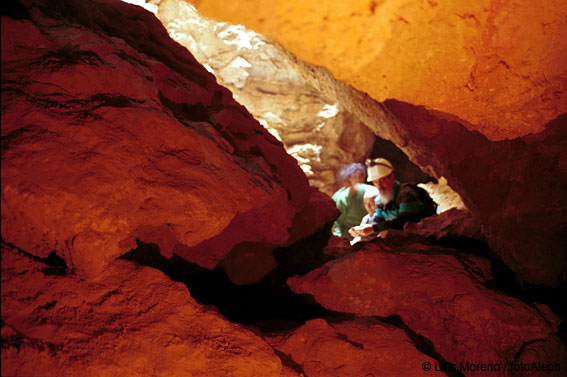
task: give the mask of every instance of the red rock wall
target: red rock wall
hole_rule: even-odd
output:
[[[287,242],[294,217],[307,202],[309,195],[307,180],[294,159],[287,155],[281,145],[250,116],[183,47],[172,41],[156,18],[140,8],[114,0],[91,1],[30,1],[12,8],[2,19],[2,238],[6,241],[42,258],[54,250],[79,271],[96,276],[114,258],[135,246],[134,239],[157,243],[165,257],[175,252],[188,260],[212,269],[235,244],[248,241],[280,246]]]
[[[386,109],[400,120],[405,128],[412,131],[411,136],[416,160],[422,164],[430,164],[437,173],[444,176],[456,191],[460,193],[468,208],[479,217],[491,246],[510,267],[524,280],[532,283],[553,285],[567,281],[566,269],[567,263],[567,225],[564,220],[567,209],[567,157],[564,152],[567,148],[567,116],[563,115],[548,123],[544,132],[512,140],[492,142],[478,132],[469,132],[459,121],[447,120],[446,114],[431,112],[424,109],[395,101],[385,101]]]

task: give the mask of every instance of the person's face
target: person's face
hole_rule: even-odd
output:
[[[395,179],[393,174],[388,175],[388,176],[372,181],[373,185],[377,188],[380,194],[380,200],[382,204],[386,204],[390,202],[393,198],[393,190],[395,183]]]
[[[373,197],[366,197],[363,199],[364,203],[364,206],[368,213],[369,214],[371,215],[375,213],[377,207],[375,202],[376,196],[371,196]]]
[[[364,174],[361,172],[356,172],[352,174],[351,174],[349,178],[349,181],[351,186],[355,186],[357,184],[363,183],[364,181]]]

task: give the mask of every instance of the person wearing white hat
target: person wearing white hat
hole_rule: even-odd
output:
[[[373,224],[366,224],[355,227],[350,233],[354,236],[367,236],[375,232],[378,233],[384,230],[391,229],[402,229],[404,224],[409,221],[416,222],[423,218],[434,214],[436,209],[436,204],[428,195],[426,191],[413,184],[402,184],[395,179],[394,167],[389,161],[383,158],[378,158],[366,161],[368,178],[378,190],[379,194],[376,199],[377,208],[373,218]]]

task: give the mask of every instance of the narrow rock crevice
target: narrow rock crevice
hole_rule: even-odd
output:
[[[240,286],[232,283],[227,275],[220,267],[210,270],[186,261],[174,254],[171,259],[163,258],[157,245],[136,240],[137,248],[119,257],[140,264],[158,269],[172,279],[186,285],[192,297],[201,304],[215,306],[228,320],[248,326],[254,326],[264,333],[273,333],[292,330],[300,326],[308,320],[316,318],[324,318],[330,321],[352,317],[352,315],[334,312],[322,307],[308,295],[299,295],[291,291],[286,283],[287,278],[293,275],[304,273],[325,263],[327,259],[319,252],[323,247],[309,249],[305,247],[306,239],[292,246],[275,250],[274,255],[280,264],[257,283]],[[309,238],[311,244],[319,242],[316,235]]]
[[[49,275],[64,276],[73,274],[75,272],[71,269],[69,269],[64,259],[58,255],[55,251],[50,252],[47,257],[39,257],[29,253],[15,245],[4,241],[1,237],[0,242],[1,244],[14,249],[20,253],[33,260],[39,262],[44,263],[46,267],[41,268],[41,272],[45,275]]]

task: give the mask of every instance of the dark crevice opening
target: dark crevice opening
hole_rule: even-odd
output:
[[[567,299],[567,284],[561,284],[556,287],[552,287],[521,282],[516,273],[509,268],[496,254],[485,241],[465,237],[457,238],[444,237],[439,239],[428,239],[433,245],[453,249],[466,254],[470,254],[489,259],[491,263],[491,273],[493,278],[485,283],[485,286],[490,289],[520,300],[532,307],[534,303],[548,305],[552,312],[560,318],[561,322],[556,335],[565,343],[567,343]]]
[[[277,249],[272,252],[279,265],[257,283],[239,286],[232,283],[225,272],[218,266],[212,271],[185,260],[175,254],[169,259],[162,256],[157,245],[136,240],[138,246],[119,258],[158,269],[175,281],[185,284],[193,298],[201,304],[215,306],[224,317],[233,322],[255,327],[265,334],[289,331],[298,328],[310,319],[323,318],[329,321],[343,320],[353,315],[334,312],[323,307],[310,296],[295,294],[286,284],[287,279],[291,276],[305,273],[329,261],[321,252],[326,243],[326,239],[323,234],[329,234],[328,228],[291,246]]]
[[[5,245],[16,250],[26,256],[35,261],[40,262],[48,266],[41,268],[41,272],[47,275],[51,275],[64,276],[72,273],[73,271],[68,269],[67,265],[64,259],[58,255],[55,251],[51,251],[47,257],[42,258],[29,253],[15,245],[4,241],[1,237],[0,242]]]

